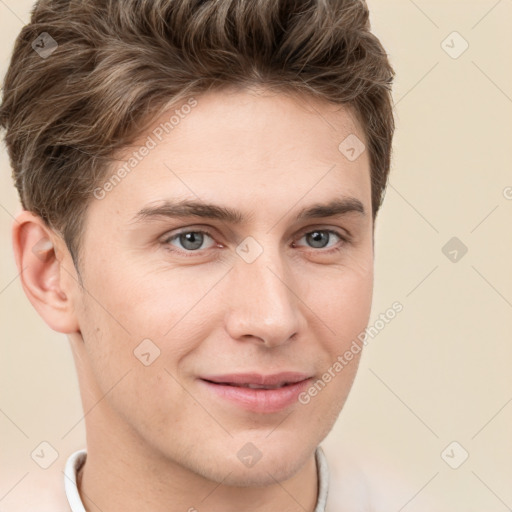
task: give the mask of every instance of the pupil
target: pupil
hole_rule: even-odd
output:
[[[322,238],[323,238],[325,242],[325,239],[328,233],[316,231],[311,233],[311,237],[313,240],[315,244],[319,242],[320,242],[320,246],[322,246],[322,247],[326,244],[322,245],[321,242]]]
[[[182,242],[185,247],[191,249],[195,249],[199,248],[202,244],[202,236],[200,233],[194,232],[190,232],[180,236],[182,236]],[[188,245],[186,244],[190,244],[191,242],[192,246]]]

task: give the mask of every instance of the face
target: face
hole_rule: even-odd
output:
[[[84,288],[76,287],[74,301],[81,337],[72,345],[80,360],[79,376],[86,410],[101,400],[96,413],[86,416],[88,432],[97,431],[107,440],[109,430],[131,450],[150,459],[174,463],[208,479],[234,485],[265,485],[294,474],[329,432],[343,406],[353,382],[361,352],[340,367],[336,365],[367,325],[370,313],[373,283],[373,236],[369,159],[366,150],[355,161],[338,149],[341,142],[354,135],[366,144],[362,130],[348,110],[315,100],[246,90],[214,92],[199,96],[169,122],[174,111],[164,114],[112,167],[88,207],[83,237],[81,275]],[[311,207],[336,204],[346,205],[335,214]],[[185,201],[217,206],[213,209],[204,206],[191,215]],[[125,172],[117,172],[131,158]],[[183,204],[176,216],[177,201]]]

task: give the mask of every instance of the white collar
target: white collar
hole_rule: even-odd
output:
[[[77,487],[77,473],[85,462],[88,453],[84,449],[75,452],[69,457],[65,465],[64,478],[64,486],[66,495],[72,512],[86,512]],[[329,485],[329,471],[326,458],[322,448],[318,446],[315,453],[315,458],[317,466],[318,484],[318,499],[314,512],[325,512]]]
[[[87,453],[85,449],[74,452],[67,460],[64,472],[64,486],[66,495],[72,512],[86,512],[77,488],[77,476],[78,472],[86,460]]]

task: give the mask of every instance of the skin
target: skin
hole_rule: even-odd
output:
[[[117,185],[100,200],[93,198],[87,207],[79,278],[63,239],[29,211],[21,212],[14,226],[13,243],[25,294],[51,329],[68,334],[77,368],[86,423],[88,456],[78,484],[87,511],[153,511],[313,511],[317,500],[315,449],[331,430],[346,400],[356,373],[361,352],[306,405],[297,402],[283,411],[267,414],[246,411],[204,389],[197,377],[211,373],[304,371],[319,379],[369,323],[373,288],[373,229],[368,151],[351,163],[337,148],[350,133],[367,143],[363,131],[349,110],[310,98],[251,90],[224,90],[196,97],[198,105]],[[203,200],[236,209],[251,218],[238,226],[206,218],[132,220],[140,209],[171,198]],[[354,211],[338,217],[295,221],[298,210],[316,203],[326,203],[341,196],[355,197],[365,206],[364,216]],[[236,247],[250,235],[264,250],[250,265],[236,253]],[[143,339],[151,339],[161,354],[147,367],[133,353]],[[253,467],[245,467],[236,455],[247,442],[253,443],[263,455]],[[199,250],[179,238],[167,239],[182,230],[209,230]],[[321,228],[352,235],[349,243],[326,233],[323,245],[305,235]],[[126,154],[136,149],[169,114],[162,115]],[[37,256],[31,249],[42,240],[54,244]]]

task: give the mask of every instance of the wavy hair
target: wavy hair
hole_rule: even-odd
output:
[[[388,178],[394,125],[391,90],[394,73],[386,53],[377,37],[370,32],[369,11],[364,0],[39,0],[32,10],[31,19],[18,36],[4,82],[0,116],[0,126],[6,130],[5,140],[22,206],[40,216],[46,224],[61,233],[76,264],[83,219],[94,188],[104,177],[116,151],[130,144],[146,125],[169,105],[209,90],[229,86],[241,87],[262,86],[275,90],[303,93],[337,104],[352,106],[365,132],[371,167],[372,211],[374,220],[381,203]],[[45,59],[34,49],[34,40],[46,32],[59,46]]]

